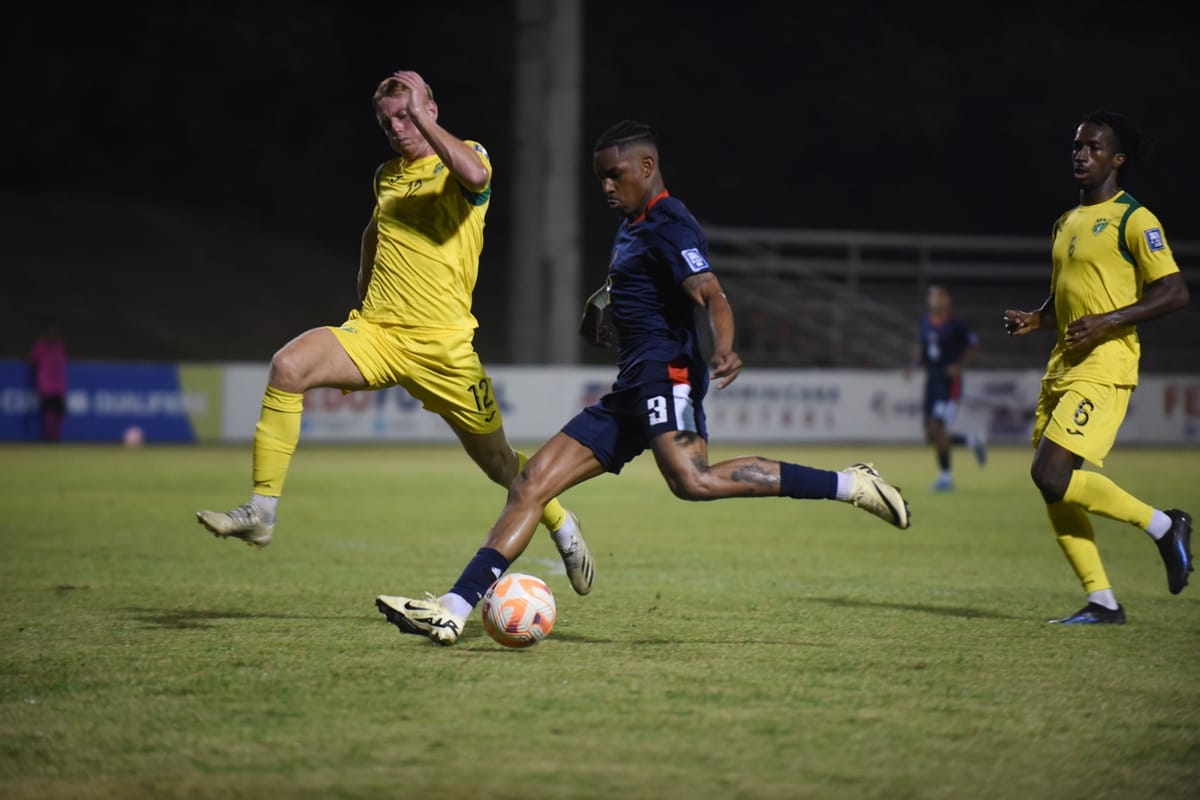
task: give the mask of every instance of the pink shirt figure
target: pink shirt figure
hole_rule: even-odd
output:
[[[33,367],[35,388],[39,396],[61,396],[67,393],[67,355],[64,342],[56,335],[52,334],[43,337],[35,342],[30,354],[30,361]]]

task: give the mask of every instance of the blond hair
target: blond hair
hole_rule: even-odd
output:
[[[388,77],[379,83],[373,95],[373,105],[377,108],[381,100],[385,97],[394,97],[410,90],[407,87],[394,77]],[[434,94],[432,89],[427,82],[425,88],[430,102],[434,102]]]

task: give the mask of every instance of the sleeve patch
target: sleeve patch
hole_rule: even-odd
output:
[[[1163,235],[1160,228],[1151,228],[1144,231],[1144,236],[1151,252],[1164,250],[1166,247]]]
[[[690,248],[681,251],[681,255],[687,263],[692,272],[698,272],[710,268],[706,259],[699,249],[695,248]]]

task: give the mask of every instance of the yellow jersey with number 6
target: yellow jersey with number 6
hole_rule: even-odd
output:
[[[1063,377],[1131,387],[1137,385],[1140,345],[1134,325],[1118,327],[1093,347],[1081,353],[1068,353],[1062,344],[1067,324],[1081,316],[1106,313],[1136,303],[1145,285],[1179,270],[1157,217],[1123,190],[1107,201],[1092,205],[1081,205],[1063,214],[1055,224],[1052,237],[1052,264],[1051,291],[1054,296],[1058,338],[1045,372],[1046,380]]]

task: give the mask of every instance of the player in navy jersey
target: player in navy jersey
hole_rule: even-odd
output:
[[[919,336],[913,359],[913,367],[923,367],[925,371],[923,413],[926,441],[934,447],[940,474],[931,488],[935,491],[951,491],[954,487],[951,464],[951,450],[954,445],[970,445],[980,466],[986,462],[986,442],[983,434],[951,432],[963,393],[963,370],[979,353],[978,339],[967,323],[951,314],[952,299],[948,289],[939,285],[931,285],[928,290],[928,313],[920,319]]]
[[[544,504],[559,493],[606,472],[619,473],[624,465],[649,448],[671,491],[681,499],[697,501],[736,497],[788,497],[800,499],[839,499],[861,508],[902,529],[909,526],[909,507],[898,489],[881,478],[871,465],[860,463],[838,472],[750,456],[709,464],[703,401],[711,375],[720,390],[738,377],[743,362],[733,349],[734,323],[732,310],[708,261],[705,234],[683,203],[668,193],[660,169],[654,130],[640,122],[623,121],[606,130],[595,143],[594,170],[610,207],[623,217],[612,249],[607,284],[588,299],[580,332],[596,345],[616,344],[619,372],[610,392],[575,416],[532,457],[510,488],[507,503],[484,543],[446,595],[420,598],[379,595],[375,606],[404,633],[423,635],[445,646],[457,641],[469,615],[489,586],[522,554],[535,529]],[[703,311],[711,331],[712,355],[705,359],[696,320],[697,307]]]

